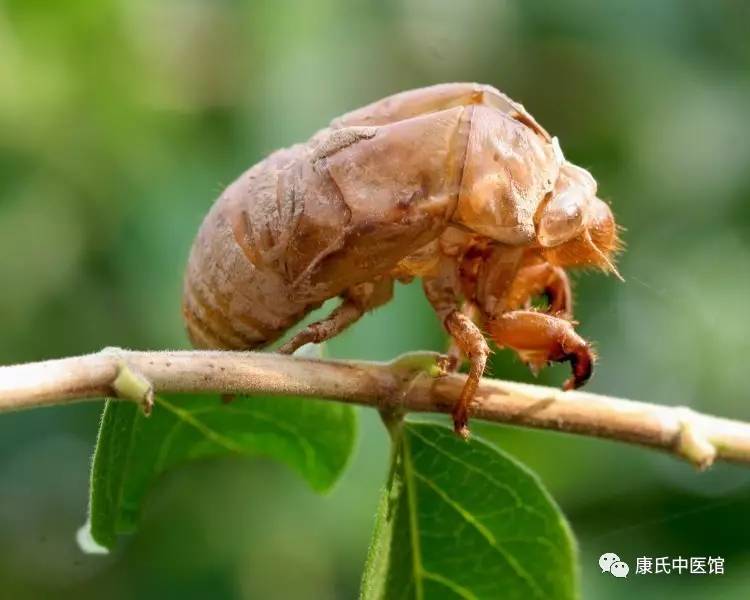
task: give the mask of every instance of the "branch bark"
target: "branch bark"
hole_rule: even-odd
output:
[[[385,412],[432,412],[449,413],[463,386],[464,375],[435,376],[437,355],[428,352],[406,355],[388,363],[320,360],[266,353],[210,351],[173,351],[141,352],[111,348],[89,355],[0,367],[0,412],[63,404],[86,399],[117,397],[140,401],[146,410],[151,406],[153,393],[284,394],[321,398],[374,407]],[[718,459],[750,464],[750,424],[701,414],[684,407],[670,407],[588,393],[483,378],[478,390],[471,417],[478,419],[605,438],[662,449],[705,469]]]

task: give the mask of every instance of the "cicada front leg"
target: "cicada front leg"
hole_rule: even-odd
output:
[[[595,356],[589,344],[575,330],[573,325],[570,321],[544,313],[526,310],[517,310],[502,314],[491,319],[488,324],[488,329],[493,340],[498,346],[515,350],[524,361],[533,369],[537,370],[551,362],[571,362],[572,376],[564,382],[563,388],[567,390],[580,387],[590,378],[595,360]]]
[[[505,304],[506,311],[524,308],[529,309],[533,298],[542,294],[547,297],[548,305],[546,312],[552,315],[567,319],[573,319],[573,301],[570,283],[567,275],[564,270],[560,267],[544,262],[523,267],[519,270],[508,291]]]

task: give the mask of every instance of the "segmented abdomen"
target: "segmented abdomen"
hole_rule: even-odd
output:
[[[296,147],[275,153],[246,172],[226,190],[204,219],[191,251],[184,287],[183,312],[190,339],[196,347],[236,349],[251,349],[263,346],[275,340],[322,301],[292,293],[292,279],[286,264],[290,238],[298,220],[301,204],[298,187],[299,171],[295,162]]]

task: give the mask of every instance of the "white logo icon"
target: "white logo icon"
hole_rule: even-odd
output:
[[[614,553],[606,553],[601,555],[599,559],[599,565],[603,572],[610,572],[610,569],[613,563],[620,562],[619,556]]]
[[[626,578],[630,570],[628,564],[620,560],[620,557],[614,553],[605,553],[600,556],[599,561],[599,565],[603,572],[608,572],[615,577],[620,578]]]
[[[626,578],[629,572],[629,568],[628,564],[620,561],[611,564],[610,573],[614,576],[620,578]]]

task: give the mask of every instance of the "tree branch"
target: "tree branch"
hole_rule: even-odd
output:
[[[0,412],[63,404],[84,399],[118,397],[139,401],[147,411],[152,404],[153,393],[284,394],[317,397],[374,407],[387,412],[449,412],[465,381],[464,375],[435,376],[437,354],[427,353],[408,354],[388,363],[318,360],[267,353],[208,351],[175,351],[141,352],[110,348],[91,355],[0,367]],[[483,378],[471,416],[489,421],[581,434],[648,446],[673,453],[704,469],[718,459],[750,464],[750,424],[696,413],[688,408],[663,406],[587,393]]]

